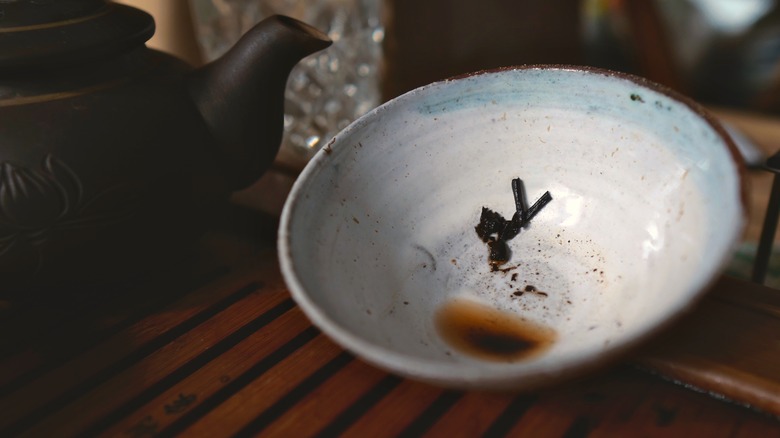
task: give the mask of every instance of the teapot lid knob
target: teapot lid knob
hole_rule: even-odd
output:
[[[154,19],[147,13],[135,8],[102,0],[0,0],[0,72],[26,68],[76,64],[83,60],[97,58],[142,44],[154,34],[155,28]]]

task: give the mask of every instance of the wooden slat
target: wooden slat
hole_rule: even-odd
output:
[[[753,421],[763,433],[756,436],[776,436],[780,431],[775,421],[755,415],[746,415],[740,419],[735,416],[733,410],[741,409],[710,397],[667,384],[653,384],[648,381],[646,397],[635,399],[638,403],[627,418],[610,406],[591,416],[592,422],[591,437],[609,437],[636,434],[643,436],[720,437],[731,437],[744,421]]]
[[[402,436],[420,436],[429,431],[432,426],[462,398],[464,394],[458,391],[448,390],[441,393],[427,406],[425,410],[415,417],[413,421],[408,425],[404,429],[400,434]]]
[[[310,325],[301,315],[299,308],[293,308],[201,368],[177,384],[167,389],[128,415],[121,415],[118,421],[109,421],[107,431],[102,427],[92,427],[85,433],[90,436],[101,432],[113,437],[129,433],[145,423],[153,422],[156,431],[163,430],[188,411],[195,408],[212,396],[235,376],[241,375],[248,369],[299,334]],[[125,409],[118,409],[120,415]],[[105,423],[110,418],[100,421]]]
[[[628,418],[632,415],[640,401],[647,395],[636,381],[626,380],[621,382],[626,385],[626,392],[611,393],[609,386],[594,388],[589,391],[578,388],[541,395],[536,401],[514,424],[508,431],[510,436],[524,436],[530,434],[538,434],[538,436],[587,436],[595,426],[595,420],[599,415],[614,414],[619,418]]]
[[[735,429],[732,429],[733,434],[731,436],[735,438],[767,437],[771,437],[776,438],[780,437],[780,426],[771,427],[767,427],[767,419],[763,418],[757,418],[750,416],[739,422]]]
[[[428,432],[427,436],[436,437],[449,437],[454,438],[461,437],[466,438],[484,435],[515,398],[520,396],[512,394],[496,394],[476,392],[466,394],[444,415],[438,420]],[[514,414],[516,421],[522,416],[522,411]],[[468,418],[470,420],[464,423],[464,418]]]
[[[357,420],[361,417],[376,404],[403,382],[401,378],[392,374],[387,374],[369,390],[343,410],[324,427],[320,429],[317,435],[321,437],[339,436]]]
[[[313,434],[324,427],[340,413],[387,374],[358,360],[353,360],[321,385],[311,390],[307,395],[278,418],[269,417],[270,423],[260,422],[253,422],[245,431],[251,434],[258,433],[258,436],[279,436],[283,434],[290,436],[308,436]]]
[[[257,280],[257,276],[268,272],[268,269],[275,269],[275,265],[266,263],[266,267],[261,270],[247,270],[227,277],[220,281],[197,290],[165,309],[159,309],[157,313],[152,313],[126,329],[121,331],[87,352],[63,364],[20,389],[0,399],[0,408],[6,414],[0,417],[0,430],[20,420],[25,416],[47,407],[62,397],[70,398],[80,385],[89,385],[90,379],[96,384],[101,374],[110,374],[112,368],[121,367],[123,362],[145,348],[155,347],[154,341],[179,325],[233,293],[239,288]],[[280,289],[280,298],[285,293]]]
[[[763,436],[775,436],[780,430],[780,424],[776,420],[663,381],[629,368],[621,367],[607,371],[601,375],[538,394],[538,399],[507,432],[511,436],[590,436],[594,437],[631,436],[728,436],[747,422]]]
[[[187,427],[174,430],[184,436],[232,436],[259,415],[267,410],[318,370],[341,354],[342,350],[323,335],[319,335],[303,348],[297,350],[272,368],[244,385],[237,391]],[[172,429],[167,429],[164,433],[170,433]]]
[[[265,303],[276,304],[267,295],[262,301],[250,299],[235,304],[229,313],[222,313],[207,321],[168,344],[104,382],[99,386],[61,406],[57,406],[56,412],[39,419],[29,431],[32,436],[48,435],[55,432],[69,435],[77,433],[147,390],[156,386],[168,376],[202,355],[241,326],[250,322],[257,315],[249,306],[261,306]],[[277,299],[281,301],[286,297],[280,293]]]
[[[424,384],[405,380],[363,415],[357,419],[353,423],[344,433],[344,438],[351,437],[358,438],[372,436],[397,436],[435,400],[444,390]]]
[[[278,289],[253,293],[173,340],[155,351],[109,378],[84,394],[62,403],[57,412],[44,420],[37,423],[31,432],[44,434],[56,431],[60,433],[68,432],[75,433],[113,410],[145,389],[155,384],[216,344],[230,335],[240,327],[250,322],[262,312],[267,311],[287,298],[286,291]],[[15,398],[19,400],[29,400],[45,389],[45,385],[38,382],[50,382],[51,378],[38,380]],[[20,416],[18,405],[11,405],[2,407],[13,413],[13,417]],[[29,415],[29,407],[21,411]],[[175,312],[168,315],[172,318],[177,317]],[[41,416],[35,412],[36,418]]]
[[[536,396],[531,394],[517,395],[507,407],[503,409],[485,432],[485,436],[506,436],[508,432],[526,413],[536,402]]]
[[[0,377],[0,394],[5,395],[58,365],[102,342],[146,316],[152,309],[156,310],[215,278],[218,273],[224,275],[225,270],[216,270],[202,278],[187,281],[174,277],[149,285],[119,291],[103,290],[95,298],[79,304],[69,304],[67,309],[53,315],[47,307],[28,309],[22,313],[26,316],[1,332],[14,334],[3,339],[4,347],[0,366],[4,371]]]

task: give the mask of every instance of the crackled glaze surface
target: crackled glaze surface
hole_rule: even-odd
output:
[[[279,239],[282,270],[294,297],[314,323],[338,342],[373,363],[400,374],[447,385],[471,387],[531,387],[589,368],[626,349],[681,313],[701,293],[722,266],[743,228],[740,175],[730,140],[689,105],[644,82],[599,71],[534,67],[490,72],[429,85],[385,104],[347,128],[308,165],[293,189],[283,213]],[[443,340],[433,318],[439,308],[455,299],[474,301],[555,331],[555,342],[541,354],[519,361],[486,361],[462,352]],[[549,189],[554,200],[509,245],[513,255],[502,271],[490,272],[485,245],[474,232],[483,205],[511,218],[514,208],[510,180],[522,178],[531,201]],[[543,293],[522,293],[528,285]]]

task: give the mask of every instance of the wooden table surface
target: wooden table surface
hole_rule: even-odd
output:
[[[684,387],[647,371],[647,356],[667,364],[673,362],[651,348],[594,376],[543,391],[526,394],[466,392],[447,390],[402,379],[366,364],[338,347],[311,325],[289,297],[279,272],[273,245],[246,246],[242,236],[216,237],[204,250],[225,255],[197,265],[184,264],[158,277],[109,290],[95,290],[68,301],[7,305],[0,315],[0,436],[212,436],[253,435],[282,436],[504,436],[780,436],[780,422],[776,417]],[[726,280],[727,289],[742,284],[734,280]]]
[[[281,279],[273,242],[273,219],[242,213],[232,226],[204,238],[199,261],[177,263],[164,273],[130,284],[85,291],[69,299],[0,304],[0,436],[224,436],[243,435],[292,436],[552,436],[703,436],[722,437],[780,436],[780,295],[774,290],[724,276],[711,293],[682,323],[623,361],[583,379],[533,393],[485,393],[448,390],[406,380],[374,368],[334,344],[310,324],[291,299]],[[770,149],[778,123],[732,118]],[[751,196],[758,200],[753,216],[762,217],[767,177],[756,173]]]

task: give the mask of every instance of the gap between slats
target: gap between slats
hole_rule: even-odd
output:
[[[85,380],[74,385],[56,395],[40,401],[34,399],[33,407],[21,415],[9,415],[10,419],[17,418],[14,423],[6,426],[0,434],[14,434],[32,427],[41,420],[71,404],[75,400],[100,386],[121,373],[129,369],[155,352],[170,344],[180,337],[186,334],[195,327],[205,322],[230,306],[239,302],[258,288],[259,284],[251,283],[177,325],[162,332],[149,342],[134,350],[130,354],[98,371]],[[0,401],[0,406],[8,413],[19,410],[16,406],[20,400],[30,404],[30,398],[40,396],[47,397],[47,393],[40,393],[47,385],[43,385],[41,390],[25,388],[19,393]]]
[[[13,356],[7,357],[0,365],[3,374],[0,378],[0,397],[6,396],[21,388],[50,371],[113,337],[136,324],[152,311],[169,305],[188,293],[209,283],[228,270],[219,269],[187,286],[168,289],[168,285],[156,285],[150,293],[145,291],[136,295],[132,292],[122,296],[122,302],[118,303],[112,300],[112,307],[119,305],[127,316],[100,327],[93,327],[89,330],[81,325],[85,322],[96,321],[101,313],[109,309],[105,306],[90,307],[86,314],[79,315],[74,327],[72,317],[61,321],[44,333],[38,335],[38,339],[31,342]],[[59,351],[52,355],[43,354],[35,350],[52,350],[44,344],[52,345]],[[48,339],[42,339],[46,333],[50,334]]]

